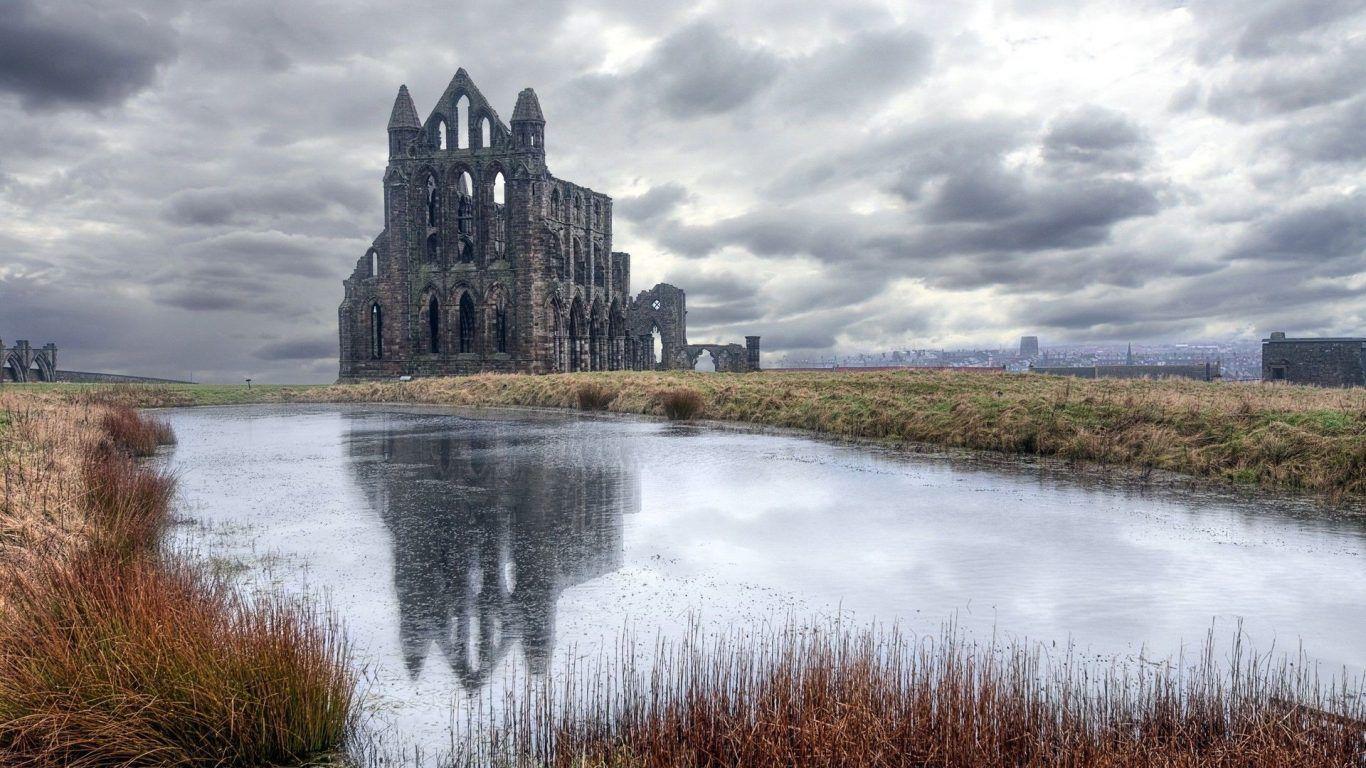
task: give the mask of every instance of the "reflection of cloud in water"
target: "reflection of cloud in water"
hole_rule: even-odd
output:
[[[519,640],[530,671],[542,674],[548,668],[554,639],[556,604],[563,590],[619,568],[622,562],[622,515],[640,509],[639,479],[622,441],[605,434],[580,442],[558,430],[539,429],[533,424],[472,424],[460,419],[425,420],[415,415],[358,416],[350,423],[349,464],[393,539],[394,577],[400,616],[400,635],[406,668],[415,679],[435,646],[468,691],[480,687]]]

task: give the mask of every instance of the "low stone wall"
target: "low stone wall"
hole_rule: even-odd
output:
[[[1186,365],[1122,365],[1038,367],[1032,368],[1031,372],[1048,375],[1067,376],[1091,379],[1106,378],[1139,379],[1144,378],[1160,379],[1165,378],[1178,378],[1211,381],[1220,377],[1220,367],[1218,362],[1204,364]]]
[[[178,384],[191,384],[196,382],[171,379],[93,372],[58,370],[54,381],[70,383],[155,383]]]

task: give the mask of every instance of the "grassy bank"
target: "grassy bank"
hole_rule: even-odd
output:
[[[412,402],[475,406],[524,406],[595,409],[662,416],[685,393],[700,399],[698,417],[809,430],[836,436],[1051,456],[1065,459],[1170,471],[1239,484],[1305,490],[1332,496],[1366,497],[1366,389],[1332,390],[1293,386],[1161,380],[1085,380],[1043,376],[943,371],[871,372],[769,372],[754,374],[716,374],[625,372],[531,376],[497,375],[314,387],[128,387],[115,390],[60,387],[34,391],[79,401],[97,391],[137,406],[212,404],[240,402]],[[586,387],[594,390],[586,402],[582,397]]]
[[[140,460],[174,438],[167,426],[87,391],[81,398],[54,398],[19,388],[0,395],[0,530],[0,765],[39,768],[63,766],[247,766],[291,764],[340,747],[354,727],[353,681],[338,633],[305,606],[270,599],[248,603],[198,568],[159,553],[160,534],[167,522],[175,478]]]
[[[492,728],[465,740],[470,746],[452,764],[619,768],[845,766],[876,768],[940,767],[1151,766],[1304,768],[1356,766],[1366,755],[1366,707],[1354,691],[1322,685],[1298,658],[1273,664],[1238,646],[1216,653],[1208,639],[1201,657],[1172,665],[1098,665],[1034,645],[976,645],[950,631],[937,638],[913,640],[893,630],[864,632],[800,627],[758,636],[748,632],[704,640],[696,634],[678,646],[659,647],[648,670],[628,661],[612,664],[582,663],[563,680],[524,690]]]

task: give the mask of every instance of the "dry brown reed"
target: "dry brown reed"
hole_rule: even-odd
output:
[[[660,406],[666,417],[671,420],[690,420],[701,414],[704,406],[703,396],[695,390],[687,388],[676,388],[664,392],[659,396]]]
[[[173,444],[175,440],[173,430],[161,419],[142,414],[127,405],[108,406],[101,420],[102,428],[112,444],[122,450],[134,456],[144,457],[153,455],[159,446]]]
[[[173,438],[165,424],[129,409],[129,404],[0,393],[0,577],[0,765],[51,768],[59,766],[241,766],[284,763],[341,746],[355,723],[354,684],[336,628],[304,606],[263,598],[245,604],[237,593],[190,566],[159,555],[159,535],[166,522],[175,481],[162,470],[135,459]]]
[[[138,554],[156,548],[167,520],[169,505],[174,492],[175,480],[166,471],[137,462],[133,457],[110,447],[103,442],[88,446],[83,468],[85,514],[93,520],[91,542],[94,547],[125,555]]]
[[[245,605],[233,590],[205,578],[193,567],[151,558],[128,560],[93,550],[64,562],[47,561],[32,571],[9,573],[11,610],[0,625],[0,764],[13,767],[104,766],[249,766],[285,764],[337,747],[347,736],[353,723],[352,686],[336,631],[305,608],[269,601]]]
[[[616,396],[616,391],[599,382],[583,382],[576,387],[576,392],[579,410],[588,411],[602,411],[607,409],[611,402]]]
[[[771,637],[744,633],[706,641],[695,635],[679,646],[659,645],[651,665],[638,664],[630,647],[617,664],[577,665],[562,683],[528,685],[509,697],[494,725],[469,731],[465,748],[451,762],[462,765],[628,766],[632,768],[840,766],[894,767],[1165,766],[1305,768],[1359,766],[1366,757],[1366,717],[1359,689],[1320,684],[1299,658],[1269,662],[1235,643],[1229,663],[1217,663],[1212,640],[1193,664],[1160,665],[1080,662],[1069,654],[1054,660],[1038,645],[974,645],[950,630],[935,641],[914,641],[898,632],[790,629]]]

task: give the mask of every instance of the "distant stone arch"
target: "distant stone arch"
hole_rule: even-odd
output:
[[[691,369],[692,361],[678,356],[678,351],[687,345],[686,330],[686,298],[683,290],[671,285],[662,283],[649,290],[640,292],[631,302],[626,311],[627,335],[636,340],[637,359],[630,366],[639,369],[657,368],[662,370]],[[653,335],[656,331],[659,335],[658,356],[654,354]]]

